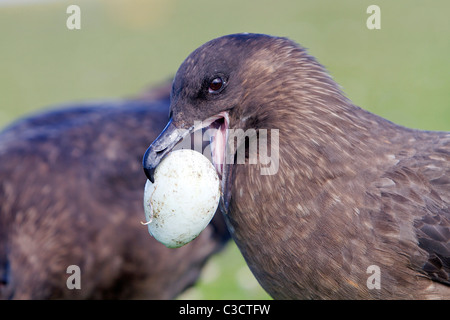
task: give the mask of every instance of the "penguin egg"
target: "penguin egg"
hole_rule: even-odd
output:
[[[184,149],[171,152],[157,167],[154,174],[154,184],[147,180],[144,193],[144,209],[149,233],[157,240],[170,248],[181,247],[194,239],[206,228],[216,211],[220,197],[219,179],[212,163],[200,153],[189,149]]]

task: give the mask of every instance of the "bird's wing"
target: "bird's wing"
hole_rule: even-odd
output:
[[[428,252],[429,256],[428,261],[424,264],[423,269],[433,280],[450,285],[450,134],[445,134],[435,135],[434,140],[430,142],[431,153],[425,155],[419,156],[416,162],[410,166],[421,173],[429,184],[430,188],[430,195],[424,198],[427,210],[427,213],[420,219],[416,220],[415,224],[419,245],[423,249]]]
[[[384,242],[388,242],[394,251],[409,257],[412,268],[418,270],[423,276],[450,286],[450,134],[441,133],[432,135],[427,140],[428,147],[398,157],[389,169],[373,183],[370,191],[366,193],[366,205],[374,227]]]

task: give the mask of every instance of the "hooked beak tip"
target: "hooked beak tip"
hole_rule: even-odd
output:
[[[171,118],[168,123],[164,129],[161,133],[149,147],[145,153],[143,159],[143,166],[144,172],[148,179],[154,184],[154,176],[156,168],[160,162],[172,149],[183,137],[177,128],[172,122]]]
[[[143,158],[143,169],[146,176],[148,180],[150,180],[153,184],[154,182],[154,175],[156,167],[155,165],[152,165],[151,161],[153,158],[151,155],[151,147],[149,147],[146,152]]]
[[[155,168],[145,168],[144,166],[144,171],[147,178],[149,180],[153,183],[154,183],[154,176]]]

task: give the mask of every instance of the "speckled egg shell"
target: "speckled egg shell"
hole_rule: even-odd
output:
[[[149,233],[157,240],[170,248],[178,248],[188,243],[194,239],[206,228],[216,211],[220,197],[219,179],[212,163],[200,153],[192,150],[184,149],[174,151],[167,156],[158,166],[155,171],[155,183],[146,182],[144,196],[144,209]]]

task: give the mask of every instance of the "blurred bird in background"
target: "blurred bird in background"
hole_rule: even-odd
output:
[[[168,117],[170,83],[147,91],[135,99],[110,101],[72,105],[24,118],[10,125],[0,135],[0,299],[172,299],[195,283],[207,259],[222,249],[230,237],[221,216],[217,215],[203,233],[191,243],[177,250],[169,249],[152,238],[140,221],[145,220],[142,205],[145,180],[141,168],[142,152],[164,127]],[[71,265],[79,266],[81,289],[70,289],[65,285],[69,275],[66,269]]]

